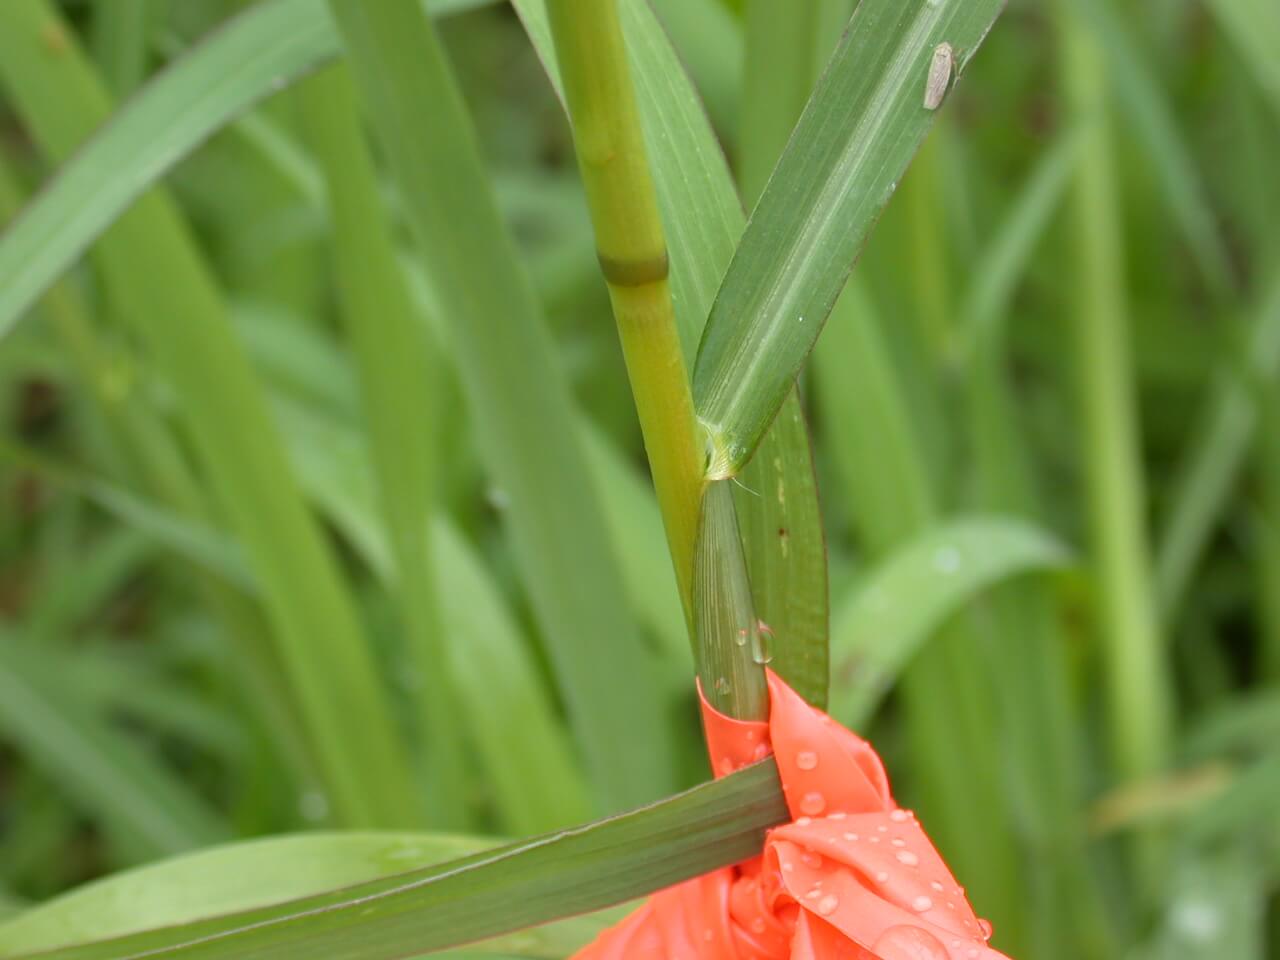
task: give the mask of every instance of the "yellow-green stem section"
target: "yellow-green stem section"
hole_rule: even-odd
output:
[[[679,340],[669,287],[666,246],[631,82],[615,0],[549,0],[547,7],[573,129],[575,145],[595,232],[599,259],[608,287],[687,620],[691,615],[692,567],[704,470],[697,436],[689,381]]]

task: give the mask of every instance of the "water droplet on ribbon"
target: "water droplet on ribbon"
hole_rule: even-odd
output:
[[[825,797],[819,792],[814,791],[805,794],[801,801],[800,806],[803,813],[816,816],[821,814],[825,809],[826,804]]]
[[[896,809],[890,812],[889,817],[892,821],[899,823],[905,822],[910,819],[910,814],[906,811],[900,809]]]
[[[980,933],[984,940],[989,940],[993,934],[993,928],[991,923],[984,918],[979,918],[977,922]]]
[[[818,764],[818,758],[816,753],[812,751],[802,751],[796,754],[796,765],[800,770],[810,771],[816,768]]]
[[[876,941],[873,948],[876,955],[884,960],[948,960],[949,955],[945,948],[933,935],[918,927],[903,925],[889,928]]]
[[[836,910],[839,904],[838,898],[833,895],[827,895],[820,900],[817,905],[817,909],[820,914],[824,916],[828,916]]]
[[[930,897],[923,895],[918,895],[911,902],[911,908],[916,912],[921,913],[926,912],[933,908],[933,902]]]
[[[909,851],[903,850],[897,854],[896,859],[902,864],[913,867],[918,865],[919,861],[917,855]]]

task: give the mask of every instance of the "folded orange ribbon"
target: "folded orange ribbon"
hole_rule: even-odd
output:
[[[769,831],[761,856],[663,890],[575,955],[582,960],[1009,960],[986,944],[992,927],[975,915],[963,892],[913,815],[895,805],[881,761],[869,744],[808,704],[770,671],[770,721],[745,723],[722,715],[702,699],[707,744],[717,777],[774,753],[792,821]]]

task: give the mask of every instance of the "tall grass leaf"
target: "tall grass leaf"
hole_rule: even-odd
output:
[[[323,0],[272,0],[244,11],[152,80],[71,157],[15,224],[0,236],[0,338],[6,334],[45,289],[77,259],[106,228],[177,163],[217,131],[264,98],[338,54],[339,40]],[[479,0],[436,0],[429,5],[434,12],[445,13],[477,6]],[[51,34],[37,41],[34,51],[53,41]]]
[[[771,759],[631,813],[428,867],[279,904],[139,933],[122,938],[57,949],[42,956],[43,960],[117,960],[141,954],[158,957],[179,956],[193,960],[252,956],[261,960],[314,957],[319,943],[329,960],[376,960],[418,955],[611,906],[758,853],[766,829],[788,818],[775,765]]]
[[[479,768],[485,773],[499,823],[514,834],[542,831],[589,814],[588,792],[551,695],[504,598],[478,556],[449,521],[439,518],[421,533],[432,549],[435,589],[440,599],[446,663],[457,691],[461,720],[455,724],[454,735],[474,746]],[[303,488],[389,588],[396,582],[395,555],[380,516],[369,458],[356,432],[317,417],[312,410],[281,400],[277,409]]]
[[[1082,138],[1079,127],[1072,127],[1041,155],[1034,170],[1020,190],[992,240],[987,243],[970,272],[971,280],[962,300],[958,322],[960,362],[965,363],[1000,339],[1000,325],[1037,246],[1064,197],[1077,161]]]
[[[924,107],[925,90],[935,49],[947,42],[955,53],[954,72],[961,73],[1001,11],[1001,0],[904,4],[897,0],[865,0],[858,7],[753,215],[707,321],[694,372],[695,404],[713,446],[712,476],[733,476],[749,460],[799,372],[843,286],[852,263],[931,124],[935,111]]]
[[[325,173],[333,232],[334,273],[340,295],[343,324],[359,374],[364,424],[367,428],[382,516],[397,561],[393,592],[419,684],[414,689],[419,744],[425,751],[429,780],[427,801],[439,828],[458,828],[468,823],[465,801],[467,770],[462,754],[457,700],[447,663],[447,644],[441,632],[428,542],[424,534],[435,505],[439,480],[441,425],[445,419],[442,390],[437,389],[439,360],[415,308],[407,280],[400,266],[389,217],[383,208],[377,174],[357,115],[355,94],[344,68],[334,68],[308,80],[299,92],[304,124]]]
[[[84,815],[125,836],[139,851],[152,856],[171,854],[227,838],[229,829],[204,799],[192,793],[184,783],[123,734],[111,728],[82,701],[48,648],[31,646],[9,629],[0,634],[0,737],[17,747],[28,760],[57,782]]]
[[[589,771],[607,806],[614,807],[653,798],[672,782],[656,678],[628,607],[574,425],[568,385],[559,369],[541,311],[499,214],[471,122],[433,29],[412,0],[391,0],[373,6],[336,0],[331,5],[346,41],[356,86],[404,197],[424,265],[443,303],[481,451],[494,480],[510,500],[508,527],[575,734],[587,758]]]
[[[1280,276],[1265,290],[1249,322],[1241,362],[1229,364],[1214,377],[1200,427],[1175,478],[1169,516],[1157,544],[1154,575],[1157,600],[1163,620],[1170,623],[1184,602],[1188,585],[1229,502],[1231,491],[1244,464],[1259,418],[1260,385],[1275,383],[1280,369]]]
[[[1278,117],[1280,117],[1280,59],[1276,55],[1277,45],[1280,45],[1280,10],[1268,0],[1209,0],[1207,7],[1218,21],[1221,28],[1252,72],[1255,80],[1268,98]]]
[[[290,682],[293,700],[323,773],[337,819],[352,825],[402,825],[416,818],[405,754],[390,717],[380,677],[361,632],[353,604],[332,557],[298,491],[254,374],[230,329],[220,294],[183,219],[167,194],[157,190],[138,201],[104,238],[96,253],[115,307],[142,341],[176,395],[200,457],[220,502],[231,518],[262,587],[276,652]],[[44,0],[20,0],[0,6],[0,78],[33,135],[49,156],[65,160],[111,112],[110,99],[78,50],[67,27]]]
[[[377,832],[321,832],[251,840],[216,847],[113,875],[71,891],[0,924],[0,949],[6,957],[18,952],[45,951],[76,942],[120,936],[287,901],[468,855],[497,845],[497,840],[459,835]],[[473,953],[493,953],[556,960],[584,944],[616,916],[614,910],[527,930],[472,949]]]
[[[908,662],[944,622],[987,589],[1011,577],[1031,571],[1060,568],[1068,562],[1070,554],[1058,540],[1032,525],[1011,519],[974,517],[953,519],[904,544],[871,571],[839,605],[834,619],[832,639],[833,676],[831,713],[842,723],[856,728],[865,724]]]
[[[1128,336],[1128,308],[1119,184],[1116,176],[1103,52],[1072,0],[1063,0],[1056,6],[1064,98],[1076,118],[1088,124],[1072,190],[1071,251],[1075,287],[1069,313],[1075,355],[1077,411],[1081,424],[1082,473],[1091,538],[1090,568],[1095,581],[1099,653],[1104,665],[1104,687],[1111,762],[1118,778],[1139,779],[1159,773],[1169,756],[1172,696],[1152,583],[1139,422]],[[1158,836],[1147,834],[1137,844],[1141,890],[1156,882],[1161,856]]]
[[[716,130],[723,140],[732,141],[737,138],[741,81],[744,70],[744,47],[741,28],[734,15],[720,0],[654,0],[652,5],[682,62],[687,64],[689,74]]]
[[[1104,51],[1110,76],[1114,79],[1118,104],[1131,121],[1131,129],[1145,150],[1149,168],[1156,173],[1167,202],[1208,285],[1219,296],[1229,295],[1235,285],[1229,255],[1204,183],[1176,119],[1176,113],[1168,92],[1162,89],[1136,37],[1132,36],[1119,11],[1101,0],[1085,0],[1080,5]]]
[[[449,641],[448,663],[465,710],[467,737],[475,743],[480,764],[492,786],[492,793],[502,826],[513,835],[529,835],[585,819],[590,814],[589,793],[569,737],[518,626],[497,587],[475,553],[453,526],[441,518],[433,525],[431,541],[435,559],[437,588],[442,604],[443,628]]]

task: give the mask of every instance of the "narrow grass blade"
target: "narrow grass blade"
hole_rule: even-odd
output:
[[[111,876],[85,886],[25,912],[0,925],[0,949],[4,956],[48,950],[83,941],[120,937],[159,927],[168,927],[292,900],[469,855],[497,845],[493,839],[432,833],[349,832],[290,835],[224,845]],[[603,927],[617,918],[614,910],[551,924],[482,944],[468,951],[557,960],[585,944]]]
[[[931,124],[935,112],[922,104],[934,51],[945,41],[955,53],[954,71],[962,72],[1002,8],[1000,0],[903,4],[898,0],[864,0],[855,12],[844,40],[836,51],[755,211],[708,319],[694,372],[695,404],[713,445],[712,477],[733,476],[748,461],[796,377],[840,291],[857,254]]]
[[[1073,127],[1063,134],[1040,158],[1034,171],[1019,192],[995,237],[986,246],[971,272],[972,279],[962,302],[958,324],[960,335],[958,352],[960,363],[965,364],[1000,340],[1000,326],[1033,253],[1065,195],[1077,162],[1082,139],[1080,127]]]
[[[448,662],[464,708],[465,726],[492,789],[502,826],[513,835],[530,835],[584,819],[590,814],[589,793],[566,730],[519,629],[496,585],[473,550],[450,524],[438,520],[432,532],[437,588],[442,599],[443,626],[449,639]]]
[[[344,583],[297,489],[253,373],[229,327],[220,294],[178,210],[162,191],[141,199],[100,244],[97,256],[114,304],[144,344],[175,393],[212,486],[237,531],[260,581],[278,656],[291,683],[294,702],[323,771],[332,806],[341,822],[357,825],[401,825],[414,820],[416,811],[399,736],[390,719],[381,683]],[[36,140],[49,156],[65,160],[110,113],[111,102],[51,6],[39,0],[18,0],[0,6],[0,78]]]
[[[590,773],[610,808],[651,798],[672,781],[655,678],[631,618],[574,427],[568,387],[558,369],[544,321],[493,198],[475,134],[432,27],[411,0],[392,0],[374,5],[335,0],[331,5],[345,38],[357,87],[402,191],[423,258],[452,327],[452,338],[483,454],[495,481],[510,498],[510,533],[568,709],[571,725],[587,756]]]
[[[448,522],[438,518],[430,532],[435,588],[441,600],[446,659],[463,713],[454,730],[467,731],[481,768],[493,788],[493,801],[502,827],[514,833],[530,833],[558,826],[576,814],[589,814],[589,795],[552,696],[498,587],[470,546]],[[307,409],[282,401],[279,414],[303,488],[389,588],[396,581],[395,556],[379,514],[369,459],[354,431],[324,421]],[[664,548],[659,555],[670,570]]]
[[[439,360],[416,311],[383,206],[377,176],[360,124],[354,91],[344,70],[338,67],[304,82],[299,95],[305,126],[325,173],[333,232],[334,271],[341,297],[344,326],[359,374],[363,417],[369,436],[382,514],[396,558],[395,594],[417,677],[418,743],[425,751],[430,807],[440,828],[467,826],[467,770],[462,753],[458,711],[441,631],[426,531],[438,483],[439,439],[445,415],[437,388]]]
[[[903,668],[945,621],[994,584],[1025,572],[1062,567],[1070,556],[1058,540],[1023,522],[995,517],[954,519],[899,547],[861,582],[838,608],[833,627],[833,694],[831,714],[855,730],[866,723]]]
[[[132,741],[104,724],[79,698],[47,648],[30,648],[9,630],[0,635],[0,735],[20,749],[29,762],[42,769],[65,790],[84,814],[125,835],[138,850],[154,856],[170,854],[215,842],[228,836],[228,828],[206,803]]]
[[[1106,55],[1108,73],[1114,78],[1117,99],[1147,155],[1149,167],[1156,174],[1170,209],[1210,289],[1219,296],[1231,295],[1235,282],[1227,249],[1203,182],[1176,120],[1175,110],[1165,90],[1160,89],[1136,37],[1132,37],[1117,8],[1100,0],[1085,0],[1079,5]]]
[[[205,40],[152,81],[93,136],[0,239],[0,338],[6,334],[45,289],[64,272],[117,217],[183,158],[222,127],[266,97],[339,53],[339,41],[324,0],[272,0],[252,7]],[[477,6],[477,0],[435,0],[430,8],[441,13]],[[32,50],[59,48],[58,34],[50,33],[36,40]]]
[[[769,697],[763,665],[772,659],[772,638],[756,616],[730,485],[722,481],[709,485],[703,497],[695,555],[693,586],[697,664],[702,692],[712,706],[722,714],[742,720],[765,720],[768,716]]]
[[[719,0],[654,0],[653,7],[682,62],[687,64],[690,76],[712,122],[722,139],[733,140],[737,131],[738,109],[744,60],[744,47],[740,27],[731,11]]]
[[[1176,479],[1170,516],[1156,547],[1155,590],[1163,621],[1172,622],[1186,595],[1186,589],[1229,500],[1230,494],[1245,461],[1258,419],[1259,386],[1274,383],[1280,370],[1280,276],[1270,285],[1249,321],[1248,338],[1242,362],[1228,365],[1214,380],[1201,428]]]
[[[1096,580],[1100,651],[1105,667],[1107,719],[1114,769],[1119,777],[1137,779],[1159,773],[1168,757],[1172,703],[1151,577],[1145,522],[1144,485],[1132,367],[1129,354],[1120,195],[1113,165],[1108,99],[1102,53],[1073,4],[1064,0],[1058,4],[1064,95],[1076,118],[1089,123],[1073,190],[1072,244],[1076,290],[1072,308],[1087,505],[1092,538],[1091,567]],[[1141,885],[1155,883],[1160,854],[1152,836],[1141,842]]]
[[[1268,0],[1209,0],[1207,6],[1252,72],[1257,83],[1266,94],[1276,113],[1280,117],[1280,59],[1276,55],[1280,39],[1280,10]]]
[[[758,853],[766,829],[788,818],[774,762],[766,761],[641,810],[427,868],[286,903],[41,954],[44,960],[119,960],[140,955],[210,960],[250,955],[261,960],[313,957],[319,943],[330,960],[392,960],[496,936],[529,926],[610,906]]]
[[[746,207],[751,209],[760,197],[812,90],[815,77],[816,30],[819,10],[818,0],[797,0],[784,4],[771,0],[747,0],[744,12],[746,61],[752,65],[743,75],[738,163],[738,178]]]

